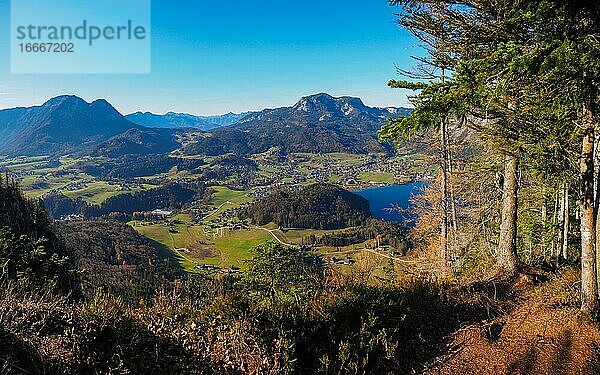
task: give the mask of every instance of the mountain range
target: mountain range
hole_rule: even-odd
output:
[[[376,130],[391,117],[404,116],[410,113],[410,108],[381,108],[367,107],[359,98],[347,97],[334,98],[326,93],[304,97],[293,106],[239,114],[229,114],[218,116],[199,116],[171,113],[160,115],[140,112],[124,116],[103,98],[89,103],[76,96],[61,96],[51,99],[40,106],[0,110],[0,155],[14,156],[61,155],[69,154],[117,157],[126,154],[165,154],[179,148],[186,154],[220,155],[232,152],[241,155],[256,154],[277,146],[282,152],[351,152],[358,153],[383,151],[387,146],[377,143]],[[191,142],[179,143],[182,135]],[[211,127],[209,132],[201,129]]]
[[[0,111],[0,150],[2,154],[30,156],[61,153],[65,154],[92,147],[130,129],[142,129],[139,126],[127,120],[113,107],[106,100],[101,99],[88,103],[75,96],[59,96],[48,101],[42,105],[28,108],[14,108]]]
[[[220,127],[234,124],[243,118],[251,114],[253,112],[246,112],[238,114],[232,112],[222,115],[204,116],[200,116],[184,113],[169,112],[163,115],[154,114],[150,112],[136,112],[125,116],[130,121],[139,125],[155,128],[194,128],[206,131]]]
[[[389,118],[409,115],[411,110],[406,108],[379,108],[366,106],[361,99],[353,97],[334,97],[328,94],[322,93],[301,98],[294,106],[274,109],[267,109],[244,117],[237,124],[217,129],[209,134],[200,134],[195,140],[184,147],[183,151],[187,154],[200,154],[217,155],[230,152],[241,154],[254,154],[264,152],[273,147],[279,147],[282,153],[299,152],[342,152],[355,153],[378,152],[390,150],[391,146],[380,144],[377,140],[376,132]]]

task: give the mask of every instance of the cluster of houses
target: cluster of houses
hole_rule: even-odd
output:
[[[238,220],[239,211],[244,208],[248,204],[242,204],[241,206],[234,208],[228,209],[223,211],[217,215],[212,219],[206,223],[201,219],[206,216],[197,217],[195,221],[196,224],[206,224],[209,228],[213,229],[217,229],[224,228],[231,230],[241,230],[250,229],[247,223],[243,221]]]
[[[356,260],[348,256],[347,257],[342,259],[340,258],[335,257],[331,257],[329,262],[332,264],[341,265],[351,265],[357,262],[356,261]]]
[[[18,170],[14,171],[10,171],[10,176],[16,180],[19,180],[29,176],[33,176],[36,175],[36,171],[32,170]]]
[[[72,222],[84,220],[84,216],[80,214],[68,214],[70,215],[63,216],[57,221],[64,222]]]
[[[276,171],[267,175],[257,174],[252,182],[252,186],[256,188],[265,187],[290,186],[298,185],[310,180],[318,182],[330,182],[334,176],[339,179],[339,184],[343,186],[356,187],[365,185],[365,181],[361,181],[357,176],[368,172],[393,174],[397,181],[409,181],[424,180],[429,177],[424,175],[419,166],[419,161],[408,158],[391,158],[378,154],[370,154],[357,156],[357,163],[350,164],[341,162],[334,157],[324,155],[317,163],[313,163],[310,157],[295,154],[283,162],[275,158],[262,155],[254,158],[262,170]],[[367,181],[366,184],[371,185],[380,183]],[[261,190],[255,193],[260,194]]]
[[[59,191],[63,190],[68,191],[74,191],[81,190],[86,188],[89,181],[78,181],[69,184],[65,186],[61,189],[56,189]]]
[[[222,268],[215,265],[209,264],[195,264],[194,269],[202,271],[213,272],[224,274],[239,274],[241,270],[240,268],[236,266],[232,266],[228,268]]]
[[[219,219],[215,219],[210,221],[207,226],[212,229],[226,229],[231,231],[242,230],[246,230],[250,228],[246,222],[238,221],[224,221]]]

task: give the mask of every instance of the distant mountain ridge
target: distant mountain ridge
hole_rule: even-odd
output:
[[[129,120],[139,125],[156,128],[194,128],[206,131],[220,127],[235,124],[241,119],[253,113],[254,112],[246,112],[238,114],[231,112],[223,115],[201,116],[184,113],[169,112],[163,115],[156,114],[149,112],[136,112],[125,116]]]
[[[335,97],[325,93],[321,93],[301,98],[293,107],[283,107],[275,109],[268,109],[246,116],[237,123],[242,126],[247,126],[257,122],[267,122],[275,124],[285,121],[297,120],[300,125],[310,125],[311,121],[316,120],[315,115],[320,115],[316,122],[324,122],[330,119],[337,118],[339,119],[346,118],[370,120],[381,119],[387,119],[394,116],[407,116],[413,111],[407,108],[391,107],[382,108],[366,106],[360,98],[347,96]],[[373,125],[372,121],[367,121],[366,126]]]
[[[0,150],[3,154],[29,156],[48,154],[65,154],[82,150],[107,140],[130,129],[144,129],[127,120],[113,107],[105,99],[99,99],[89,103],[76,96],[65,95],[53,98],[42,105],[33,107],[8,109],[0,111]]]
[[[404,108],[380,108],[366,106],[361,99],[347,96],[335,98],[327,94],[317,94],[301,98],[294,106],[239,114],[230,113],[218,116],[197,116],[170,112],[164,115],[154,115],[148,112],[129,115],[129,120],[104,99],[98,99],[89,103],[78,97],[70,95],[56,97],[39,106],[0,110],[0,155],[13,156],[64,155],[68,154],[116,157],[131,155],[167,154],[179,148],[187,155],[221,155],[231,153],[246,155],[260,153],[277,146],[282,153],[297,152],[319,153],[330,152],[360,153],[390,151],[393,147],[378,143],[376,132],[389,118],[408,115],[411,110]],[[146,126],[130,121],[131,117],[148,125]],[[207,131],[201,129],[208,126],[213,128]],[[210,123],[199,123],[199,118]],[[184,146],[179,142],[186,140]]]
[[[296,152],[341,152],[360,153],[390,151],[390,147],[378,143],[376,132],[389,118],[409,115],[412,109],[391,107],[387,108],[368,107],[358,98],[345,96],[337,98],[325,93],[302,97],[294,106],[270,109],[248,115],[236,124],[214,130],[210,135],[200,135],[195,141],[184,148],[184,153],[216,155],[232,152],[239,154],[252,154],[264,152],[273,147],[279,147],[283,153]]]

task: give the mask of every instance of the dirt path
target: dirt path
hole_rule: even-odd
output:
[[[205,221],[206,220],[217,212],[224,206],[227,204],[234,204],[228,200],[217,207],[212,211],[206,215],[201,219],[201,221]]]
[[[253,228],[269,232],[272,236],[276,240],[283,245],[288,246],[298,246],[297,244],[293,244],[287,243],[283,241],[273,232],[277,231],[275,230],[264,228],[257,226],[253,226]]]
[[[186,256],[179,251],[183,249],[178,249],[175,243],[174,237],[170,232],[169,234],[172,244],[173,251],[182,258],[189,262],[193,263],[191,264],[197,264],[197,262]]]

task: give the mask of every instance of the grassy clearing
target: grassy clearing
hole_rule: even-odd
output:
[[[394,176],[392,173],[384,172],[365,172],[358,175],[359,180],[364,183],[368,183],[372,182],[377,183],[392,184],[396,181]]]
[[[182,256],[181,252],[175,251],[175,247],[180,248],[186,247],[192,240],[187,231],[180,231],[180,233],[174,234],[169,233],[169,228],[165,225],[160,224],[154,225],[141,225],[137,222],[134,227],[134,229],[144,236],[163,246],[154,246],[157,248],[159,256],[170,259],[170,261],[177,265],[186,272],[194,272],[194,264],[190,258]]]
[[[76,199],[80,198],[86,202],[93,205],[99,205],[109,198],[116,195],[122,193],[119,186],[110,184],[106,182],[102,181],[90,183],[84,188],[79,190],[67,191],[63,191],[64,195],[72,199]]]
[[[6,168],[16,170],[29,170],[33,169],[37,166],[45,164],[49,160],[48,156],[37,156],[33,157],[22,157],[14,158],[10,159],[6,158],[1,159],[0,164],[0,168]]]
[[[63,188],[73,181],[69,178],[65,177],[50,179],[46,181],[42,181],[36,176],[25,176],[20,183],[25,195],[30,198],[38,198],[47,193],[54,190]],[[45,185],[42,187],[34,188],[34,184],[37,184],[41,182]]]
[[[185,224],[190,224],[192,220],[191,216],[188,214],[182,213],[174,216],[173,219],[174,221],[178,221]]]
[[[312,235],[314,235],[318,237],[327,234],[337,233],[344,230],[322,230],[304,229],[302,230],[286,230],[285,232],[279,231],[276,233],[280,238],[285,239],[287,243],[300,244],[302,238]]]
[[[166,224],[147,225],[133,222],[131,224],[142,235],[163,246],[159,251],[159,255],[164,258],[168,258],[187,272],[195,272],[194,267],[195,263],[205,263],[217,265],[221,267],[237,266],[244,269],[244,259],[250,258],[250,249],[273,237],[267,231],[257,230],[224,231],[223,237],[213,238],[212,234],[207,234],[204,227],[178,223],[175,227],[178,233],[170,233]],[[206,244],[212,244],[218,251],[218,256],[202,258],[195,258],[180,249],[188,249],[200,241]]]
[[[79,190],[67,191],[63,191],[64,195],[72,199],[80,198],[86,202],[93,205],[100,205],[109,198],[122,194],[134,193],[140,191],[155,188],[155,185],[144,184],[142,188],[135,188],[128,190],[122,190],[120,185],[110,184],[101,180],[96,182],[88,183],[86,187]]]
[[[243,260],[251,258],[250,249],[264,242],[273,238],[269,232],[261,230],[242,230],[227,233],[223,237],[215,239],[215,245],[221,253],[222,266],[228,266],[235,265],[243,269],[245,267]]]
[[[212,206],[217,207],[224,203],[229,202],[235,205],[246,203],[251,201],[251,199],[248,195],[248,191],[238,191],[232,190],[226,187],[220,186],[215,186],[211,187],[215,192],[213,197],[210,203]]]
[[[364,156],[362,155],[357,155],[342,153],[329,153],[331,154],[327,154],[327,156],[339,163],[345,165],[354,166],[362,164],[364,160]]]
[[[330,176],[329,177],[329,182],[332,183],[336,184],[340,182],[341,181],[343,177],[339,175],[332,175]]]

